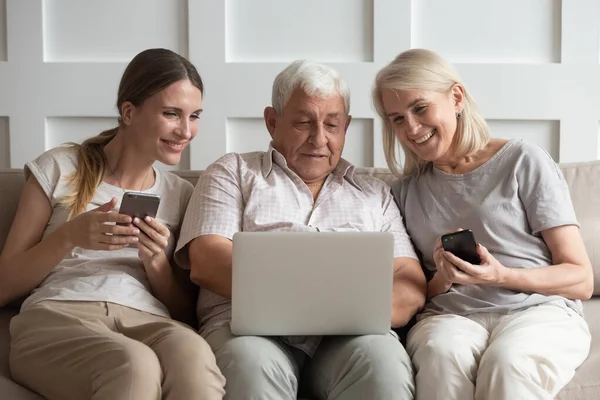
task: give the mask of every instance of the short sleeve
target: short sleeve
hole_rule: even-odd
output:
[[[185,215],[186,210],[194,190],[194,186],[188,181],[182,178],[182,184],[180,190],[181,195],[180,196],[180,216]]]
[[[551,228],[566,225],[578,225],[568,186],[559,167],[544,149],[536,145],[529,144],[523,147],[524,152],[517,170],[517,178],[519,186],[519,195],[524,206],[531,229],[531,233],[539,236],[542,231]]]
[[[183,268],[190,268],[187,246],[196,237],[209,234],[216,234],[232,240],[234,233],[242,230],[242,223],[243,205],[239,172],[239,165],[241,161],[236,154],[231,153],[224,156],[209,166],[199,179],[194,189],[187,207],[175,253],[175,261]]]
[[[394,257],[405,257],[418,259],[411,240],[405,228],[400,211],[390,188],[388,186],[383,198],[382,206],[383,210],[382,228],[381,230],[385,232],[391,232],[394,236]]]
[[[74,172],[76,159],[74,148],[60,147],[45,152],[35,159],[25,164],[24,169],[24,173],[26,181],[31,176],[35,177],[53,206],[54,206],[64,193],[59,187],[64,185],[67,181],[70,173]]]

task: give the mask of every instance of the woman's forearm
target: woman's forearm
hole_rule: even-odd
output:
[[[586,300],[590,298],[593,292],[593,272],[590,265],[580,265],[568,263],[563,263],[544,267],[532,268],[506,268],[506,272],[502,278],[498,285],[512,290],[528,293],[538,293],[546,295],[557,295],[572,299]]]

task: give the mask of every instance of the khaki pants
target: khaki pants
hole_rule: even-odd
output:
[[[215,358],[208,344],[195,332],[185,325],[175,321],[111,303],[101,302],[44,301],[26,310],[12,319],[10,326],[11,339],[10,366],[12,376],[15,381],[39,393],[48,399],[75,400],[90,399],[123,400],[146,400],[161,399],[178,400],[223,399],[225,381],[216,364]]]
[[[507,400],[552,399],[573,378],[576,368],[580,366],[588,356],[591,340],[589,329],[585,320],[562,301],[557,301],[508,314],[488,313],[479,313],[465,317],[456,315],[442,315],[426,317],[415,325],[408,334],[407,349],[413,360],[416,371],[416,398],[424,400]]]
[[[403,346],[394,335],[336,336],[324,337],[312,359],[307,357],[303,352],[286,344],[274,337],[244,336],[231,335],[230,326],[227,324],[208,328],[202,333],[215,352],[218,364],[227,380],[225,400],[296,400],[298,393],[322,400],[412,400],[414,392],[414,382],[411,362]]]

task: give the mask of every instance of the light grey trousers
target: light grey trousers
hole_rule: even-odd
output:
[[[225,400],[296,400],[300,386],[306,393],[301,394],[323,400],[396,400],[409,400],[414,398],[414,379],[410,358],[402,345],[394,335],[336,336],[324,337],[314,356],[310,359],[301,351],[285,344],[276,338],[251,336],[235,336],[231,334],[230,325],[207,328],[202,335],[211,347],[216,356],[217,364],[226,379]]]

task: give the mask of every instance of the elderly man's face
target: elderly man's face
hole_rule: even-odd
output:
[[[285,158],[289,168],[293,171],[306,183],[312,183],[324,180],[327,176],[337,165],[341,156],[345,140],[345,136],[351,117],[346,115],[343,97],[337,95],[327,98],[308,95],[300,88],[295,90],[279,116],[272,107],[265,108],[265,122],[273,140],[273,145]]]

